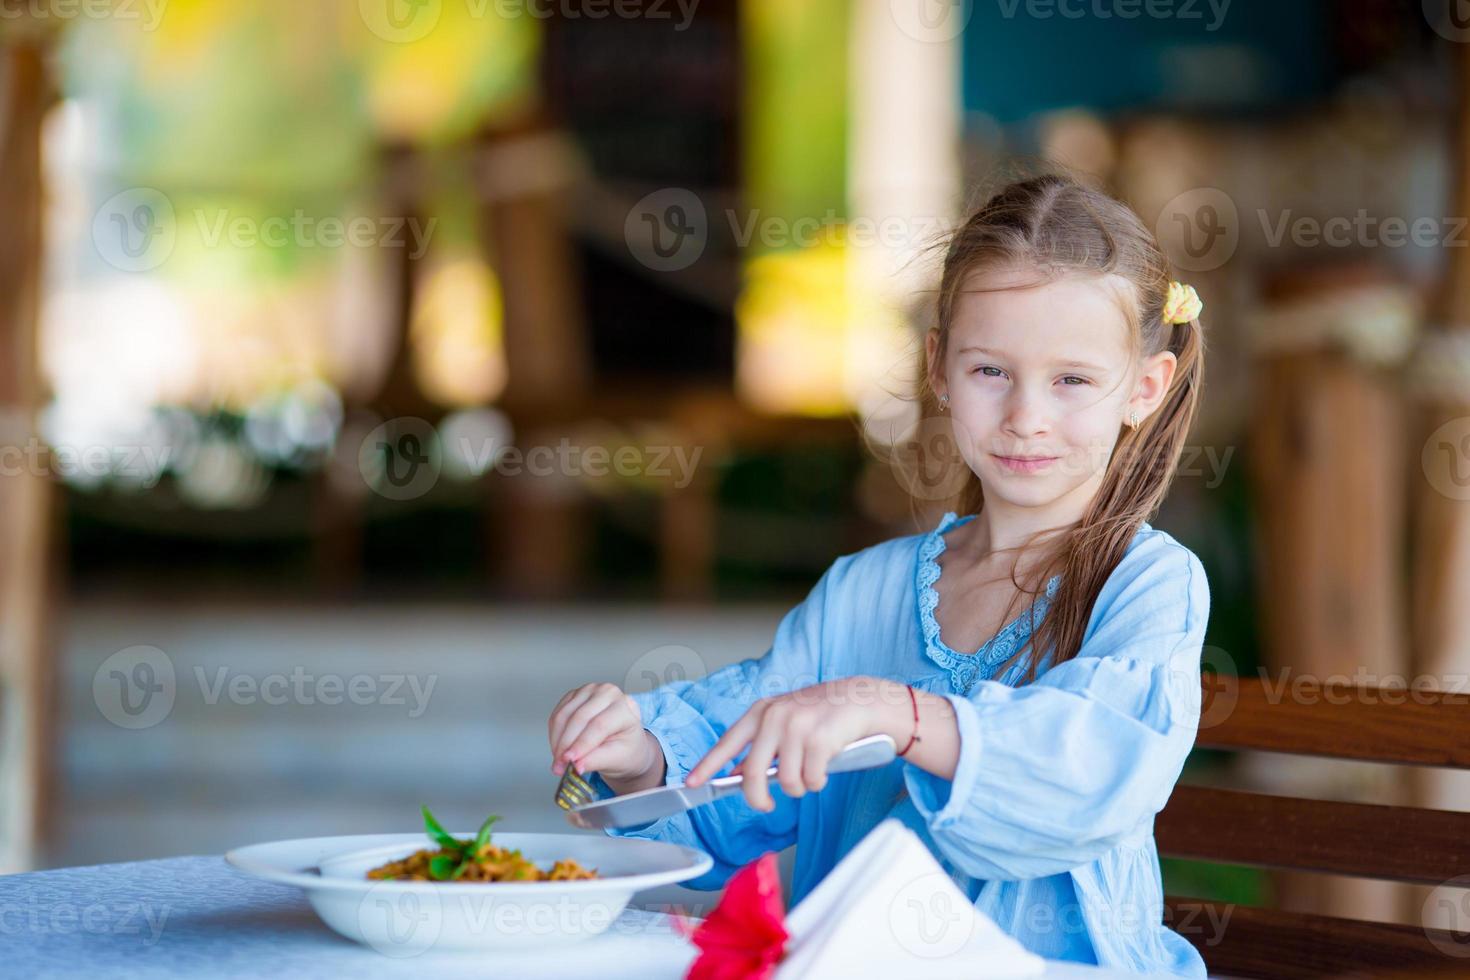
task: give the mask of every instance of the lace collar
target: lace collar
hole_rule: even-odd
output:
[[[936,585],[942,570],[937,559],[946,550],[945,532],[972,519],[977,515],[967,515],[961,518],[951,511],[945,513],[936,527],[921,539],[917,559],[916,582],[920,623],[926,655],[934,662],[949,672],[954,690],[967,693],[976,680],[989,678],[994,669],[1014,654],[1031,634],[1032,607],[1038,624],[1044,614],[1048,600],[1053,597],[1060,582],[1060,575],[1053,576],[1048,584],[1045,596],[1038,598],[973,654],[961,653],[950,648],[941,640],[939,625],[934,615],[939,599]]]

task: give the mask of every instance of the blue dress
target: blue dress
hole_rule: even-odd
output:
[[[1034,683],[1013,687],[1026,665],[1016,663],[1000,679],[990,676],[1031,634],[1029,609],[973,654],[960,654],[942,643],[934,613],[945,532],[971,519],[949,512],[927,533],[894,538],[835,560],[803,601],[783,616],[768,652],[695,678],[633,695],[665,755],[668,784],[677,784],[757,698],[856,674],[888,678],[945,697],[955,707],[961,749],[953,781],[937,777],[900,758],[881,768],[832,775],[823,791],[792,799],[772,780],[773,812],[756,812],[738,794],[675,816],[606,833],[681,843],[711,854],[715,866],[690,887],[714,890],[761,853],[797,845],[789,906],[798,903],[869,830],[891,815],[912,828],[975,905],[1027,948],[1045,957],[1137,971],[1205,977],[1204,960],[1188,942],[1163,924],[1161,876],[1153,833],[1154,816],[1166,803],[1196,736],[1200,710],[1200,660],[1209,605],[1208,583],[1197,557],[1165,532],[1144,523],[1096,599],[1078,656],[1053,668],[1045,660]],[[1035,605],[1039,620],[1060,579],[1054,577]],[[612,790],[595,774],[591,780],[605,796]]]

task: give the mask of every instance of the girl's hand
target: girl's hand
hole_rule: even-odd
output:
[[[749,744],[751,749],[734,771],[744,774],[743,792],[751,807],[769,813],[775,805],[768,788],[766,772],[774,757],[778,757],[778,783],[787,795],[795,798],[825,788],[827,764],[847,743],[890,728],[895,701],[892,682],[861,676],[827,682],[755,702],[726,732],[689,773],[685,785],[700,785]],[[908,707],[905,693],[902,707]]]
[[[548,724],[548,734],[553,757],[552,772],[560,777],[568,763],[575,764],[580,772],[598,771],[608,781],[623,781],[636,779],[646,773],[655,761],[650,750],[655,741],[645,733],[637,703],[613,683],[590,683],[567,692],[553,709]]]

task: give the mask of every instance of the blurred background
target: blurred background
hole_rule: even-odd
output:
[[[1425,678],[1456,687],[1470,668],[1470,310],[1467,25],[1448,0],[993,0],[319,0],[0,0],[0,848],[0,871],[206,853],[273,838],[416,829],[421,802],[456,829],[501,812],[504,830],[568,829],[554,807],[544,721],[561,692],[594,679],[642,690],[766,651],[778,621],[838,555],[934,526],[956,484],[933,475],[951,445],[911,398],[920,338],[932,319],[935,243],[992,186],[1039,163],[1065,166],[1130,201],[1205,299],[1209,360],[1203,409],[1165,510],[1154,520],[1202,557],[1214,595],[1205,664],[1218,673]],[[1184,779],[1341,799],[1470,808],[1470,789],[1447,776],[1196,752]],[[1420,895],[1411,888],[1166,861],[1166,891],[1419,923]]]

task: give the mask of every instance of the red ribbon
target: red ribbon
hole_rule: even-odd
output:
[[[691,931],[682,920],[676,920],[679,930],[702,951],[686,975],[687,980],[770,980],[784,954],[788,933],[784,925],[784,907],[776,852],[768,852],[735,873],[729,880],[722,898],[710,915]]]

